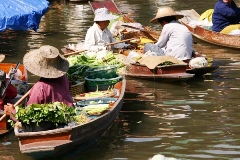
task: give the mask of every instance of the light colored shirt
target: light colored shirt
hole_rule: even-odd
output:
[[[116,39],[114,39],[111,32],[106,28],[103,30],[100,29],[96,23],[94,23],[88,30],[86,35],[85,38],[84,46],[86,50],[88,50],[93,46],[97,46],[102,45],[102,43],[106,44],[116,42]],[[116,44],[111,46],[112,50],[114,48],[122,48],[129,45],[122,43],[118,44]]]
[[[157,45],[163,49],[165,55],[167,55],[172,56],[181,60],[191,59],[193,50],[192,45],[193,41],[192,40],[192,36],[188,29],[188,28],[176,21],[172,21],[169,23],[164,25],[162,30],[161,35],[158,40],[158,42],[154,45]]]
[[[27,105],[34,104],[43,104],[55,102],[62,102],[67,105],[69,106],[73,106],[73,101],[72,97],[70,93],[69,87],[69,83],[67,78],[64,74],[64,76],[57,78],[51,79],[45,78],[41,78],[32,88],[30,92],[29,99],[27,103]]]

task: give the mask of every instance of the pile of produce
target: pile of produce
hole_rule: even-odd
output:
[[[66,124],[72,121],[73,121],[73,117],[76,115],[75,112],[74,107],[69,107],[65,104],[60,102],[53,102],[55,103],[43,104],[32,104],[26,107],[26,108],[22,106],[17,106],[16,109],[17,113],[15,114],[15,118],[19,121],[25,124],[30,124],[31,122],[35,122],[37,126],[40,122],[41,122],[45,121],[54,123],[55,126],[58,126],[60,124]],[[13,121],[9,120],[12,124],[13,126]]]
[[[105,111],[110,108],[109,104],[98,104],[94,105],[90,105],[83,107],[88,115],[100,115]]]
[[[111,97],[117,94],[117,91],[113,89],[109,89],[104,91],[98,91],[98,88],[97,91],[93,92],[90,92],[76,95],[74,98],[76,100],[81,100],[95,98],[107,97]]]
[[[91,120],[85,112],[80,112],[79,114],[74,117],[76,123],[79,124],[83,124],[91,121]]]
[[[70,66],[68,72],[67,71],[67,76],[72,85],[77,84],[78,81],[84,81],[84,79],[86,75],[86,70],[89,68],[97,67],[97,66],[116,65],[117,67],[117,69],[119,69],[125,66],[125,65],[120,62],[114,55],[113,52],[109,51],[109,52],[105,54],[104,52],[100,51],[98,52],[93,52],[83,53],[79,55],[73,55],[67,58],[69,62]]]
[[[104,111],[108,110],[111,106],[113,106],[115,102],[118,99],[116,98],[93,98],[95,99],[83,100],[78,102],[77,105],[78,106],[80,106],[76,108],[84,112],[88,115],[90,116],[95,115],[101,115]]]

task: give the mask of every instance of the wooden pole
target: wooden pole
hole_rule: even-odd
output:
[[[127,39],[119,41],[118,41],[111,43],[106,44],[106,46],[112,45],[124,42],[134,40],[137,38],[129,38],[131,39]],[[86,51],[87,50],[83,50],[81,51],[77,51],[69,53],[63,54],[63,56],[68,56],[78,54],[78,53]]]

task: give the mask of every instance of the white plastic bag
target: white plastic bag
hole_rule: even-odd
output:
[[[141,58],[140,54],[134,51],[130,51],[126,59],[131,63],[136,63],[138,60],[139,59]]]
[[[192,69],[196,68],[200,68],[208,66],[208,62],[206,58],[204,57],[198,57],[191,59],[189,62],[189,67]]]
[[[109,51],[107,50],[100,50],[102,51],[98,51],[96,57],[96,59],[101,59],[105,57]]]

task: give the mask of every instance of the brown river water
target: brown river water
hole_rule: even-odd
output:
[[[119,117],[106,133],[93,144],[88,146],[83,150],[78,149],[57,159],[90,160],[147,160],[156,154],[160,154],[165,156],[183,160],[187,159],[190,160],[207,159],[216,160],[240,160],[240,60],[240,54],[239,50],[217,46],[195,39],[194,40],[198,43],[193,46],[198,52],[204,54],[216,64],[220,66],[215,72],[199,78],[195,78],[181,82],[174,82],[170,83],[135,79],[127,79],[127,87],[124,104]],[[43,17],[39,31],[37,33],[32,31],[11,31],[0,33],[0,54],[6,54],[6,58],[4,62],[12,62],[10,63],[22,62],[22,57],[27,51],[38,48],[42,45],[52,45],[60,49],[69,43],[76,43],[84,39],[87,29],[92,25],[93,13],[87,2],[77,3],[66,2],[62,1],[53,1],[47,14]],[[194,8],[197,12],[201,13],[208,9],[212,8],[217,0],[212,1],[206,0],[196,1],[188,0],[114,0],[122,13],[129,13],[130,17],[144,25],[152,27],[157,30],[160,29],[158,25],[149,24],[149,20],[155,16],[157,7],[165,5],[171,6],[178,10]],[[0,137],[0,159],[23,160],[32,160],[32,158],[24,155],[19,152],[18,141],[13,132],[4,136]],[[29,82],[34,83],[37,78],[29,74]],[[240,0],[234,0],[239,4]]]

